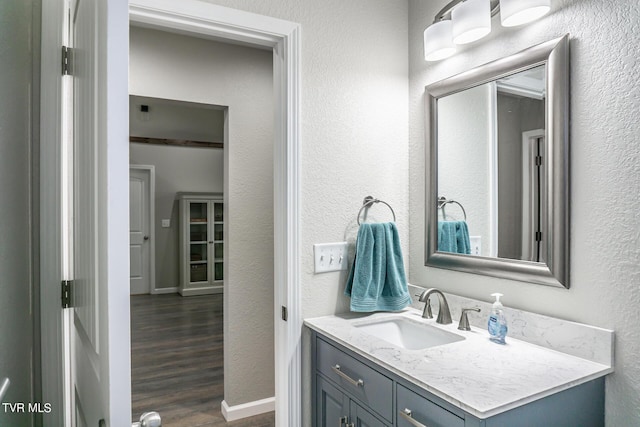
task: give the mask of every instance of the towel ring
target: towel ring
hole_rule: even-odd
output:
[[[438,208],[443,210],[443,215],[447,216],[446,215],[444,211],[444,208],[446,204],[454,203],[458,205],[461,209],[463,213],[465,222],[467,218],[466,212],[462,204],[457,201],[453,200],[449,200],[445,197],[441,195],[438,199],[437,204],[438,202]]]
[[[359,219],[361,214],[364,209],[370,207],[375,203],[382,203],[388,206],[393,216],[393,220],[395,223],[396,219],[395,213],[392,207],[386,202],[382,200],[376,199],[375,200],[372,196],[368,196],[364,198],[363,204],[358,213],[357,218],[357,224],[360,225],[360,219]]]

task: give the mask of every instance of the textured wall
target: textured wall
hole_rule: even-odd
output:
[[[179,286],[179,211],[175,196],[177,191],[200,192],[223,192],[223,150],[219,149],[138,144],[134,143],[130,145],[130,164],[154,165],[156,177],[155,206],[155,223],[151,226],[155,227],[155,252],[156,288],[166,288]],[[170,219],[172,225],[168,228],[162,228],[161,223],[162,219]]]
[[[32,15],[35,2],[24,0],[10,0],[0,2],[0,62],[1,66],[0,95],[0,233],[2,240],[0,252],[0,381],[9,376],[12,383],[3,402],[33,402],[33,320],[31,307],[32,295],[30,245],[31,231],[30,226],[31,136],[31,112],[32,70],[33,27]],[[23,427],[32,425],[32,415],[0,410],[0,425]]]
[[[225,401],[232,406],[274,396],[273,307],[273,94],[272,52],[138,28],[131,28],[130,89],[131,94],[228,106],[228,139],[224,177],[225,181],[225,253],[226,257],[225,272]]]
[[[606,381],[606,423],[610,426],[640,425],[640,329],[637,324],[637,312],[640,301],[640,163],[638,136],[640,132],[640,67],[638,56],[640,33],[640,7],[637,0],[624,0],[613,2],[594,0],[557,0],[552,3],[551,14],[539,21],[523,28],[501,29],[498,17],[493,20],[494,30],[487,39],[462,49],[456,56],[435,64],[426,63],[423,58],[422,32],[446,1],[431,2],[409,0],[410,78],[409,108],[410,122],[410,169],[411,237],[410,280],[421,286],[438,286],[449,292],[488,301],[490,292],[504,292],[504,305],[612,329],[616,332],[615,371]],[[566,33],[571,35],[571,289],[567,290],[428,268],[423,266],[424,140],[423,93],[425,85]]]
[[[347,240],[353,244],[357,232],[356,215],[365,196],[370,195],[387,201],[395,208],[403,249],[408,249],[407,144],[408,121],[407,110],[408,71],[407,58],[407,2],[382,0],[206,0],[212,3],[301,23],[301,162],[300,239],[302,313],[305,318],[348,311],[348,300],[343,295],[346,273],[328,273],[315,275],[313,271],[313,243]],[[303,343],[304,422],[310,423],[309,401],[310,383],[308,346]],[[372,214],[383,221],[391,218],[384,206],[372,208]]]
[[[313,270],[313,243],[353,240],[357,232],[356,215],[365,196],[370,195],[385,200],[394,207],[398,220],[401,238],[406,243],[408,238],[406,185],[407,181],[407,5],[405,1],[365,0],[346,1],[334,0],[206,0],[212,3],[300,23],[302,28],[301,169],[302,173],[301,228],[301,280],[304,318],[348,310],[348,301],[343,295],[345,276],[337,273],[314,275]],[[390,215],[385,209],[376,207],[371,212],[385,221]]]

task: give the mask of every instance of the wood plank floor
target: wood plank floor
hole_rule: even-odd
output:
[[[222,294],[201,296],[183,297],[177,294],[161,295],[141,295],[131,296],[132,406],[132,420],[138,420],[141,413],[148,411],[158,411],[162,418],[163,427],[213,427],[222,426],[245,427],[270,427],[275,425],[275,412],[227,423],[221,413],[221,402],[223,398],[223,343]]]

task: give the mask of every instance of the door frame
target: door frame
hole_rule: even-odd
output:
[[[192,0],[131,0],[129,7],[129,22],[124,22],[126,3],[121,0],[110,0],[101,5],[105,13],[105,21],[100,33],[108,36],[101,40],[100,58],[105,75],[107,121],[100,132],[107,145],[106,176],[109,203],[106,213],[108,230],[107,241],[108,262],[103,266],[108,276],[103,287],[104,313],[113,317],[117,311],[121,317],[108,332],[110,345],[107,357],[111,368],[108,373],[109,390],[102,390],[111,407],[112,423],[130,417],[130,348],[128,291],[118,290],[123,281],[128,281],[128,260],[123,253],[128,241],[128,220],[123,212],[128,205],[128,149],[123,144],[128,133],[126,114],[128,98],[127,68],[128,54],[128,33],[121,30],[129,23],[218,39],[272,50],[274,63],[275,126],[274,159],[274,323],[276,426],[301,425],[301,350],[302,320],[299,279],[299,168],[300,50],[300,26],[296,23]],[[67,379],[64,327],[68,311],[60,309],[59,301],[62,272],[61,227],[61,140],[65,130],[62,125],[62,82],[60,71],[64,0],[48,0],[42,4],[42,36],[41,76],[40,217],[41,258],[40,267],[41,304],[42,385],[43,401],[50,402],[55,410],[45,416],[47,425],[64,425],[69,414],[62,394],[70,392]],[[286,322],[279,317],[285,306],[288,313]]]
[[[129,0],[129,21],[136,25],[210,38],[273,50],[275,110],[274,170],[274,347],[275,355],[275,394],[276,426],[301,425],[301,349],[302,321],[299,284],[299,140],[300,25],[296,23],[243,11],[192,0],[171,1],[165,0]],[[287,307],[288,317],[286,322],[280,317],[283,307]]]
[[[155,165],[145,165],[131,164],[129,168],[129,176],[132,170],[142,171],[147,173],[149,178],[148,199],[149,208],[148,212],[149,230],[149,269],[149,293],[152,294],[165,293],[165,290],[156,288],[155,255],[155,174]]]

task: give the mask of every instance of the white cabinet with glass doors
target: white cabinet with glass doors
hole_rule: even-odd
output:
[[[223,230],[224,222],[222,193],[194,193],[180,192],[175,196],[179,203],[180,229],[180,280],[179,293],[183,296],[187,296],[218,293],[223,291],[223,265],[224,239]]]

